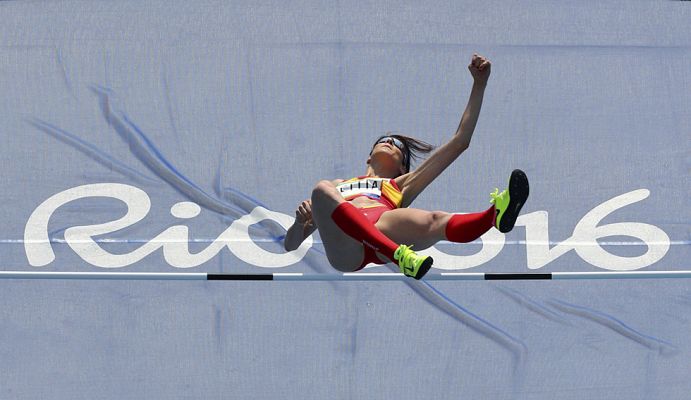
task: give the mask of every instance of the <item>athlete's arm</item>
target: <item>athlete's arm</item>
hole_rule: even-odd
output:
[[[294,224],[288,229],[284,242],[284,248],[288,251],[292,251],[298,248],[305,239],[317,229],[312,218],[311,205],[311,200],[304,200],[298,207],[295,212],[296,216]]]
[[[455,160],[468,148],[479,116],[486,86],[491,70],[491,62],[484,57],[474,54],[471,63],[468,67],[473,78],[474,82],[468,102],[455,135],[445,144],[440,147],[416,169],[395,179],[396,183],[403,193],[402,207],[408,207],[418,195]]]

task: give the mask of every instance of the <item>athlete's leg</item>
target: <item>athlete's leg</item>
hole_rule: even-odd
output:
[[[345,202],[332,183],[328,181],[321,181],[314,188],[312,194],[312,215],[315,222],[324,245],[327,257],[331,265],[339,271],[348,272],[357,270],[362,262],[364,257],[364,252],[363,245],[359,242],[346,234],[334,221],[332,217],[333,212],[340,204]]]
[[[399,245],[380,232],[370,220],[361,213],[361,211],[351,204],[343,200],[340,194],[332,183],[327,181],[320,181],[312,192],[313,213],[314,215],[314,203],[321,203],[320,216],[324,219],[329,216],[332,224],[341,231],[350,237],[384,255],[394,262],[394,254]],[[318,220],[316,225],[322,230]]]
[[[430,211],[406,208],[393,210],[383,214],[376,225],[380,230],[395,241],[412,244],[416,250],[421,250],[429,247],[441,240],[447,240],[455,242],[469,242],[478,238],[494,226],[494,205],[484,212],[467,214],[454,214],[438,211]]]
[[[400,246],[376,228],[376,226],[353,205],[343,200],[340,194],[332,183],[327,181],[320,181],[312,192],[312,213],[323,240],[329,260],[334,267],[343,271],[359,269],[364,258],[364,245],[372,249],[398,264],[402,272],[417,279],[421,278],[431,267],[433,260],[428,256],[419,256],[405,245]],[[353,239],[359,244],[354,255]],[[350,239],[345,242],[347,246],[343,250],[344,238]],[[357,254],[358,264],[352,264]],[[347,257],[345,262],[340,257]]]
[[[421,250],[429,247],[439,241],[444,239],[444,228],[451,215],[450,213],[438,212],[432,212],[424,210],[409,208],[401,208],[385,212],[380,218],[376,225],[379,230],[397,242],[407,243],[413,246],[417,250]]]
[[[469,242],[478,238],[494,226],[502,232],[508,232],[512,230],[522,207],[525,203],[529,194],[529,185],[527,177],[523,171],[514,169],[509,180],[509,188],[499,194],[498,189],[490,195],[492,206],[483,212],[467,214],[453,214],[412,209],[399,209],[390,211],[383,214],[377,223],[377,227],[385,234],[396,241],[404,243],[412,243],[417,250],[426,248],[443,239],[455,242]]]

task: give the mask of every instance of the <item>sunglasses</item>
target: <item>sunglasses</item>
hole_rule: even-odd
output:
[[[397,147],[404,154],[406,154],[406,149],[404,143],[400,140],[394,137],[386,136],[388,137],[383,137],[376,142],[375,145],[383,143],[388,143],[393,145]]]

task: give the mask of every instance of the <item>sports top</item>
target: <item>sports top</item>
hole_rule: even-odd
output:
[[[378,202],[391,209],[400,208],[402,200],[402,193],[393,179],[385,178],[374,178],[365,176],[348,179],[336,185],[337,188],[345,200],[349,201],[355,198],[365,196]]]

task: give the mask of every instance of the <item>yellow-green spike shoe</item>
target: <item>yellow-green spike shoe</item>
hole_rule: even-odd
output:
[[[394,258],[397,262],[402,273],[415,279],[421,279],[430,269],[433,263],[432,257],[419,255],[412,250],[411,247],[404,245],[400,245],[394,253]]]
[[[512,230],[522,207],[525,203],[529,195],[529,185],[527,175],[521,170],[517,169],[512,172],[509,182],[509,188],[500,193],[497,188],[493,193],[489,193],[491,198],[490,203],[495,204],[496,214],[495,225],[499,231],[505,233]]]

